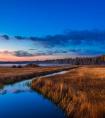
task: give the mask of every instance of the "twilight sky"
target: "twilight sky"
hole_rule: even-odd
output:
[[[0,61],[22,61],[46,59],[59,58],[69,57],[82,56],[91,56],[105,54],[105,0],[0,0],[0,56]]]

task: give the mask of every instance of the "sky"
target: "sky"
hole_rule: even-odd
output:
[[[105,54],[105,48],[104,50],[105,44],[105,0],[0,0],[0,56],[0,61],[27,61],[40,60],[60,58],[64,58],[82,56],[94,56],[98,55]]]

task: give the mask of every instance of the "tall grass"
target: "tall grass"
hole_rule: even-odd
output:
[[[31,78],[45,75],[57,72],[64,70],[66,70],[70,68],[60,67],[40,67],[32,68],[34,67],[29,68],[31,67],[19,68],[2,68],[4,67],[0,68],[0,81],[1,85],[4,84],[8,84],[20,81],[22,80],[31,79]]]
[[[83,67],[75,69],[74,69],[67,73],[63,75],[58,75],[51,77],[37,79],[32,81],[32,88],[41,93],[53,101],[61,107],[66,113],[69,118],[105,118],[105,67]]]

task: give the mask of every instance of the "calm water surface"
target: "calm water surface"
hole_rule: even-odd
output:
[[[19,82],[15,84],[11,85],[9,85],[5,86],[1,91],[0,89],[0,118],[66,118],[64,114],[61,109],[57,107],[57,106],[47,99],[46,100],[43,96],[32,90],[31,89],[28,85],[27,83],[31,82],[31,80],[27,80],[25,81]],[[65,70],[64,72],[57,73],[60,74],[62,74],[66,72]],[[53,73],[52,76],[54,75]],[[50,76],[52,75],[47,75]]]

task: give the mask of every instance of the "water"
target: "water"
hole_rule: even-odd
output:
[[[25,66],[27,64],[19,64],[15,63],[17,64],[0,64],[0,67],[12,67],[13,65],[17,66],[22,65],[20,66]]]
[[[0,118],[66,118],[64,114],[60,108],[59,108],[54,104],[52,102],[45,98],[41,95],[31,89],[28,85],[29,82],[31,82],[31,80],[27,80],[25,81],[19,82],[15,84],[5,86],[1,91],[0,89]],[[62,74],[66,72],[67,71],[62,71],[64,72],[55,73],[58,74]],[[50,74],[52,75],[46,75],[49,76],[53,76],[54,74]]]
[[[43,64],[37,64],[40,66],[68,66],[68,64],[50,64],[47,63]],[[1,67],[12,67],[13,65],[18,66],[20,65],[23,66],[27,65],[29,63],[24,64],[20,64],[14,63],[16,64],[0,64]]]

